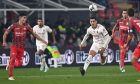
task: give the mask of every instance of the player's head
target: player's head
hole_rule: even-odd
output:
[[[43,24],[44,24],[42,19],[40,18],[37,19],[37,23],[39,26],[43,26]]]
[[[19,21],[24,24],[25,22],[26,24],[27,19],[26,14],[20,14],[19,17]]]
[[[133,17],[134,15],[134,9],[130,8],[128,10],[128,15],[129,17]]]
[[[126,19],[128,16],[127,10],[124,9],[122,12],[122,17]]]
[[[96,17],[92,16],[90,18],[90,24],[92,27],[96,27],[97,25],[97,21]]]

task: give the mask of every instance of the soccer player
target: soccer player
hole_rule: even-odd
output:
[[[124,45],[126,42],[128,34],[128,17],[127,10],[123,10],[122,13],[122,18],[118,19],[112,31],[112,35],[117,28],[119,31],[119,41],[120,55],[120,64],[119,62],[120,70],[121,72],[125,72],[124,63],[126,52],[128,49],[128,47],[124,48]]]
[[[87,69],[93,57],[99,52],[101,55],[101,64],[105,64],[106,60],[107,53],[106,49],[111,39],[111,38],[108,33],[104,26],[100,25],[102,24],[97,24],[97,22],[96,17],[92,16],[90,18],[90,25],[91,25],[87,30],[87,32],[84,37],[80,45],[80,49],[81,48],[85,46],[84,44],[87,39],[88,39],[89,35],[92,35],[93,37],[93,43],[90,49],[89,54],[84,64],[84,67],[81,67],[80,70],[82,76],[84,76]]]
[[[34,33],[35,33],[47,42],[48,42],[48,33],[51,33],[52,31],[52,29],[48,26],[44,25],[44,23],[42,19],[40,17],[37,21],[37,26],[36,24],[33,28]],[[46,55],[44,52],[44,51],[47,47],[48,46],[39,40],[37,38],[36,40],[37,52],[41,55],[40,60],[41,62],[40,71],[43,71],[44,69],[44,72],[47,72],[48,68],[49,69],[46,63],[45,57]],[[54,36],[53,34],[52,36]]]
[[[134,35],[137,41],[137,46],[134,51],[132,57],[131,61],[133,65],[139,73],[140,71],[140,63],[139,65],[138,61],[140,57],[140,20],[138,20],[138,19],[134,17],[134,11],[131,7],[130,9],[128,9],[129,24],[129,30],[128,31],[129,33],[126,44],[125,43],[124,47],[128,46],[133,36]]]
[[[14,68],[15,65],[17,67],[22,66],[24,53],[24,49],[26,37],[26,33],[28,32],[30,33],[35,37],[41,41],[45,44],[47,45],[48,43],[37,35],[38,34],[33,33],[33,31],[29,24],[26,23],[27,18],[25,14],[21,14],[19,17],[19,19],[17,23],[14,23],[10,26],[8,28],[5,32],[3,36],[3,46],[6,46],[6,42],[7,34],[8,36],[9,32],[13,32],[14,40],[13,38],[13,43],[11,47],[10,57],[8,69],[8,73],[9,77],[8,80],[15,80],[13,76]]]

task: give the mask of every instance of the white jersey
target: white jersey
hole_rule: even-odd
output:
[[[33,32],[37,34],[39,37],[40,35],[40,39],[41,38],[48,42],[48,31],[49,33],[53,31],[52,30],[49,26],[44,25],[41,29],[38,25],[35,25],[33,28]],[[36,40],[36,45],[44,44],[44,43],[37,39]]]
[[[93,43],[104,44],[106,39],[104,38],[107,34],[108,36],[108,33],[104,26],[100,25],[102,24],[97,24],[97,28],[93,28],[90,26],[87,30],[87,32],[85,36],[84,37],[83,42],[82,40],[81,44],[85,44],[84,43],[87,39],[90,34],[93,36]]]

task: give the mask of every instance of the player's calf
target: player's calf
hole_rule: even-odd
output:
[[[102,65],[106,64],[107,60],[107,56],[108,54],[106,49],[103,53],[100,53],[101,58],[100,56],[101,60],[100,64]]]

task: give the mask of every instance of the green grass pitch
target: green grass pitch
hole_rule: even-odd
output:
[[[93,66],[91,65],[88,69],[85,76],[83,77],[81,76],[79,71],[79,67],[70,67],[54,68],[50,68],[48,72],[43,72],[39,71],[39,68],[16,68],[15,71],[15,81],[9,81],[7,78],[7,71],[4,70],[6,69],[0,69],[0,84],[140,84],[140,82],[138,82],[135,80],[140,79],[140,74],[136,72],[136,71],[131,65],[127,66],[126,67],[126,71],[125,73],[121,73],[118,66]]]

